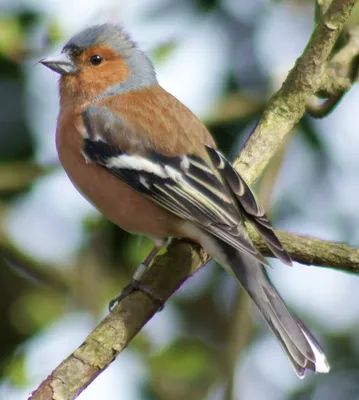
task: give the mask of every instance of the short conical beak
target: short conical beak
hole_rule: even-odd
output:
[[[57,73],[61,74],[62,75],[72,74],[72,75],[76,74],[77,70],[76,66],[72,60],[70,59],[66,53],[62,53],[58,56],[46,58],[45,58],[39,61],[41,63],[45,66]]]

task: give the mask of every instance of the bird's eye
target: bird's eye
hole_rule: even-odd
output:
[[[93,66],[97,66],[101,64],[103,60],[101,56],[97,54],[90,56],[90,62]]]

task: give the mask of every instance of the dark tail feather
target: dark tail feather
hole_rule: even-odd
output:
[[[229,268],[245,289],[256,305],[286,353],[295,371],[299,377],[304,377],[306,369],[324,373],[328,372],[330,367],[320,346],[306,327],[297,317],[291,315],[282,299],[270,281],[263,266],[253,259],[237,251],[227,244],[222,242],[217,239],[214,239],[222,251],[221,258],[225,257],[227,261],[225,267]],[[223,265],[223,258],[219,262]]]
[[[264,214],[262,217],[258,218],[247,215],[246,216],[264,240],[271,251],[279,260],[288,265],[291,266],[292,262],[291,258],[275,234],[266,216]]]

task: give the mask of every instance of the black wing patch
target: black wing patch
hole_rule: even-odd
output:
[[[234,195],[238,205],[243,212],[248,220],[252,223],[258,232],[265,241],[274,255],[284,263],[288,265],[292,265],[292,260],[275,234],[272,226],[265,214],[265,213],[262,207],[256,200],[252,191],[240,175],[234,170],[232,166],[224,156],[216,150],[208,146],[206,146],[207,151],[215,168],[220,171],[221,175]]]

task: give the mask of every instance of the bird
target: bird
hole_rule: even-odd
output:
[[[69,178],[81,194],[112,222],[128,232],[147,236],[154,241],[154,248],[135,273],[130,286],[155,297],[151,291],[142,286],[140,281],[154,257],[170,238],[183,238],[197,243],[233,276],[238,280],[255,304],[281,345],[297,375],[302,379],[308,369],[320,373],[328,373],[330,368],[321,346],[301,320],[289,311],[266,273],[267,261],[252,242],[245,226],[246,221],[254,226],[274,255],[285,264],[292,265],[291,258],[277,237],[262,207],[245,181],[221,152],[206,127],[186,106],[160,86],[152,62],[120,24],[105,23],[86,28],[71,38],[65,45],[59,55],[42,59],[40,63],[60,75],[59,84],[60,110],[57,122],[56,143],[59,159]]]

